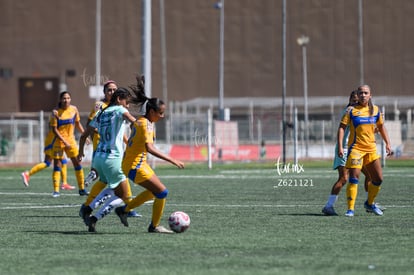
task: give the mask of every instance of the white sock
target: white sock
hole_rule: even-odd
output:
[[[105,188],[99,193],[95,199],[91,202],[89,206],[93,209],[95,209],[100,206],[104,204],[106,200],[110,199],[110,198],[115,196],[114,192],[113,190],[109,188]]]
[[[103,218],[105,216],[111,213],[114,208],[122,203],[124,201],[115,195],[108,199],[107,199],[105,203],[99,210],[95,215],[95,217],[99,220]]]
[[[329,195],[328,202],[327,200],[326,207],[333,207],[335,204],[338,198],[338,195],[331,195],[333,194]]]

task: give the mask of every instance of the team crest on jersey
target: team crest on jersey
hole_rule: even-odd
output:
[[[147,130],[148,132],[152,132],[153,130],[153,123],[149,122],[147,124]]]
[[[95,112],[99,111],[101,108],[103,104],[103,102],[96,102],[95,105]]]
[[[351,162],[352,165],[358,165],[358,166],[362,164],[362,159],[352,159]]]

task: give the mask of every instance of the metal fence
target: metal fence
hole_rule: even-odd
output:
[[[43,150],[44,138],[47,134],[49,113],[38,112],[40,113],[22,113],[0,114],[0,125],[1,151],[0,162],[15,163],[33,163],[43,160]],[[296,153],[300,157],[308,157],[331,158],[336,140],[336,135],[339,122],[339,117],[328,114],[310,115],[308,130],[309,136],[307,141],[303,114],[289,114],[287,121],[286,140],[288,157],[292,159]],[[236,121],[238,126],[238,144],[261,144],[263,140],[268,144],[281,144],[283,132],[282,121],[280,112],[269,110],[255,112],[240,112],[233,115],[230,121]],[[157,144],[181,144],[194,145],[207,137],[207,113],[199,112],[195,114],[185,113],[171,113],[162,121],[156,124],[157,138]],[[396,150],[400,150],[401,154],[414,155],[414,143],[413,124],[406,120],[386,121],[390,126],[389,132]],[[86,124],[88,113],[81,113],[82,125]]]

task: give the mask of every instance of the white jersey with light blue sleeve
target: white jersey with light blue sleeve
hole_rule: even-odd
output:
[[[124,119],[123,114],[129,111],[122,106],[118,105],[114,105],[99,111],[92,121],[90,123],[91,126],[97,128],[100,136],[100,140],[95,153],[95,157],[99,157],[107,159],[110,158],[122,158],[124,153],[123,138],[127,125],[127,121]]]

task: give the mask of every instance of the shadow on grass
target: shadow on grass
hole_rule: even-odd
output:
[[[318,214],[320,213],[281,213],[283,214],[278,214],[276,215],[283,216],[309,216],[326,217],[330,217],[322,213]]]
[[[22,232],[39,234],[42,235],[51,234],[70,235],[124,235],[129,233],[127,232],[88,232],[86,228],[85,231],[67,231],[49,230],[45,230],[41,231],[31,230],[22,231]]]
[[[57,216],[45,215],[29,215],[31,216],[26,215],[22,215],[21,217],[30,218],[63,218],[80,219],[80,217],[78,216],[64,216],[58,215],[60,216],[55,215]]]

